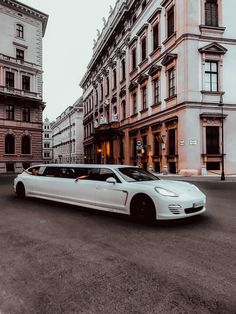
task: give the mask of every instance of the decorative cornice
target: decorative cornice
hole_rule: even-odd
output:
[[[7,6],[12,9],[17,11],[21,12],[41,21],[42,22],[42,26],[43,36],[44,36],[48,20],[48,15],[29,6],[19,2],[15,0],[0,0],[0,3],[5,6]]]
[[[200,54],[201,53],[216,54],[225,54],[227,51],[228,50],[221,45],[216,42],[214,42],[210,44],[199,49]]]
[[[128,89],[130,90],[128,91],[133,91],[136,87],[137,89],[138,84],[134,81],[133,80],[130,84]]]
[[[125,51],[120,48],[118,48],[115,52],[115,56],[120,59],[125,55]]]
[[[136,34],[136,36],[140,36],[148,27],[148,23],[145,23],[139,30]]]
[[[157,8],[148,19],[147,21],[150,23],[152,23],[152,22],[157,16],[158,15],[161,13],[162,9],[161,8]]]
[[[177,54],[167,53],[164,57],[161,63],[164,67],[165,66],[172,62],[173,60],[177,58]]]
[[[148,75],[153,76],[154,75],[159,71],[161,71],[162,67],[158,65],[154,64],[155,65],[152,65],[148,72]]]
[[[129,43],[129,47],[131,47],[138,39],[137,35],[136,37],[135,35]]]
[[[137,83],[140,84],[147,80],[148,79],[148,75],[146,74],[142,74],[144,73],[140,74],[138,78],[137,79]]]

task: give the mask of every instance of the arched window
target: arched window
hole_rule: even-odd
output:
[[[15,139],[13,135],[9,134],[7,136],[6,134],[5,141],[5,154],[15,154]]]
[[[31,142],[30,137],[25,135],[25,136],[22,137],[21,150],[23,155],[24,154],[30,154],[31,152]]]

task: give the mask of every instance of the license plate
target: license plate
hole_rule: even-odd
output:
[[[200,202],[193,203],[193,207],[196,208],[204,206],[204,202],[202,201],[198,201]]]

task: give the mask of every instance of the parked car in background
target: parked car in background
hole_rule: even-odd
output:
[[[194,185],[186,182],[163,180],[139,167],[121,165],[55,164],[44,165],[32,166],[16,177],[14,183],[14,189],[18,197],[22,198],[27,197],[34,197],[86,207],[107,211],[131,215],[140,220],[171,219],[183,218],[201,214],[205,211],[206,196]]]

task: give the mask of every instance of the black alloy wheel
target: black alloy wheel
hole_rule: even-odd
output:
[[[18,182],[20,183],[17,183],[16,189],[16,193],[17,197],[22,199],[25,198],[25,188],[23,183],[22,182]]]
[[[145,194],[138,194],[132,199],[131,204],[130,212],[132,216],[136,221],[141,222],[147,223],[154,222],[154,221],[156,218],[155,206],[153,202],[150,197]]]

